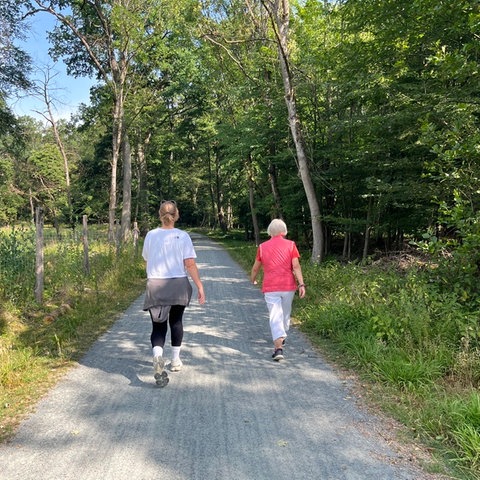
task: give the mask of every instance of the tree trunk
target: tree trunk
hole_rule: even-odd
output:
[[[35,272],[35,286],[34,290],[36,302],[39,304],[43,304],[44,284],[44,215],[42,207],[37,207],[35,213],[36,241],[36,249]]]
[[[349,260],[349,253],[350,237],[350,233],[347,231],[345,231],[344,236],[343,248],[342,255],[342,259],[345,260]]]
[[[255,242],[257,246],[260,244],[260,232],[259,228],[257,215],[254,198],[255,198],[254,182],[252,170],[252,160],[250,152],[247,159],[247,179],[249,191],[249,202],[252,220],[252,224]]]
[[[283,219],[283,213],[281,205],[281,200],[280,193],[278,188],[277,173],[275,165],[269,161],[268,172],[269,170],[269,180],[271,187],[274,204],[274,217]]]
[[[371,227],[370,223],[371,223],[372,198],[370,196],[368,206],[366,224],[364,238],[364,243],[363,250],[362,259],[364,262],[367,258],[369,246],[370,234]]]
[[[122,199],[121,236],[122,242],[127,242],[131,237],[131,188],[132,178],[131,155],[131,149],[128,134],[125,132],[122,137],[122,148],[123,178]]]
[[[146,149],[151,139],[151,131],[142,142],[140,142],[137,148],[138,181],[137,199],[136,202],[135,217],[139,223],[139,229],[141,234],[145,234],[149,230],[148,219],[148,200],[147,177]]]
[[[269,2],[266,0],[261,0],[270,17],[275,31],[281,72],[285,93],[285,100],[288,112],[288,119],[291,132],[296,151],[299,171],[304,188],[310,210],[313,241],[311,260],[315,263],[319,263],[323,260],[324,252],[324,246],[323,229],[319,205],[308,165],[308,161],[305,149],[301,124],[297,110],[295,93],[289,59],[288,37],[290,9],[288,0],[274,0],[274,2]]]
[[[223,195],[222,184],[220,176],[220,155],[217,149],[215,153],[216,171],[215,181],[216,189],[216,196],[217,220],[220,228],[224,234],[227,230],[227,226],[223,206]]]
[[[212,164],[212,154],[211,156],[212,149],[208,147],[207,155],[208,163],[207,168],[208,166],[209,192],[211,208],[211,212],[209,216],[211,216],[211,223],[209,220],[209,226],[215,225],[216,212],[215,191],[215,181],[213,173]]]
[[[114,101],[113,128],[112,129],[112,151],[111,174],[109,201],[109,224],[108,235],[109,241],[114,240],[115,236],[116,210],[117,204],[117,171],[120,152],[123,123],[123,117],[124,113],[123,108],[123,95],[116,94]]]

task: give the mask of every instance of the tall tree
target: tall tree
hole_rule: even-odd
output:
[[[284,146],[288,133],[284,126],[286,113],[285,103],[281,97],[282,83],[278,72],[276,51],[268,37],[269,27],[268,16],[260,4],[253,5],[241,0],[234,2],[215,2],[215,8],[206,11],[200,34],[205,39],[202,59],[209,67],[213,97],[212,107],[217,113],[217,150],[223,151],[223,162],[229,169],[231,179],[237,176],[233,169],[246,173],[241,181],[245,197],[235,205],[247,230],[251,225],[255,239],[260,238],[260,217],[269,218],[283,216],[278,171],[278,164],[282,155],[280,145]],[[270,183],[270,193],[263,188],[267,176]],[[251,209],[248,215],[243,212],[249,204]],[[278,110],[283,115],[277,116]]]
[[[71,192],[70,166],[66,148],[59,129],[58,121],[55,114],[55,103],[56,99],[52,97],[52,92],[55,88],[53,84],[54,80],[58,73],[54,72],[51,67],[47,65],[41,71],[43,78],[36,81],[32,89],[35,96],[43,102],[45,109],[37,111],[51,126],[55,142],[58,148],[63,161],[67,197],[68,219],[70,224],[73,225],[73,212]]]
[[[271,19],[277,44],[279,61],[284,85],[285,99],[288,111],[288,117],[290,128],[296,151],[299,171],[305,191],[310,211],[313,240],[311,258],[314,263],[322,261],[324,254],[324,238],[322,221],[319,203],[311,175],[304,139],[303,130],[297,107],[295,88],[292,66],[290,60],[289,30],[290,22],[290,7],[289,0],[261,0]]]
[[[122,239],[126,239],[130,228],[131,213],[129,203],[131,184],[128,180],[132,174],[129,170],[128,146],[124,136],[127,132],[125,122],[125,106],[130,87],[134,82],[135,75],[147,75],[150,71],[161,68],[161,64],[169,52],[163,42],[170,37],[172,30],[171,19],[177,15],[181,7],[178,1],[168,6],[158,0],[111,0],[104,2],[93,0],[76,1],[54,0],[47,3],[42,0],[31,0],[32,6],[30,14],[45,12],[54,16],[60,23],[49,36],[53,42],[52,54],[55,58],[64,57],[68,72],[76,76],[96,74],[105,84],[110,91],[113,103],[112,114],[112,147],[110,192],[109,199],[109,236],[113,239],[117,205],[117,172],[122,146],[125,146],[124,159],[124,175],[128,179],[123,184]],[[142,68],[138,68],[140,61]]]

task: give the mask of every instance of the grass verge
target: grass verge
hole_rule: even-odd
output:
[[[118,259],[102,260],[101,269],[94,273],[87,279],[83,278],[80,289],[78,282],[70,284],[63,282],[60,290],[56,289],[54,294],[42,305],[4,301],[0,313],[0,441],[5,441],[10,437],[24,416],[30,412],[36,403],[89,348],[98,337],[107,330],[124,311],[143,291],[145,286],[143,261],[130,252],[124,252]]]

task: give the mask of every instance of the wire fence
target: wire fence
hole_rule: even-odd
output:
[[[44,227],[42,210],[37,210],[35,225],[27,225],[4,228],[0,230],[0,298],[23,304],[33,300],[40,304],[44,302],[45,292],[49,298],[71,288],[82,289],[89,283],[94,282],[119,256],[121,246],[119,241],[109,241],[108,225],[88,224],[88,219],[84,215],[82,223],[71,228],[61,227],[62,228]],[[138,256],[138,230],[135,223],[132,233],[133,243],[128,248],[133,248],[133,255]]]

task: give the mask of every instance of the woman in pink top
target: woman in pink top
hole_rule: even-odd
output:
[[[285,238],[287,231],[286,223],[279,219],[273,219],[266,231],[271,238],[258,247],[255,261],[251,271],[251,281],[256,285],[256,277],[263,266],[263,278],[262,289],[269,312],[269,321],[274,347],[273,359],[278,361],[283,359],[283,346],[290,324],[290,320],[293,298],[298,285],[300,299],[305,297],[305,286],[299,259],[300,255],[294,242]]]

